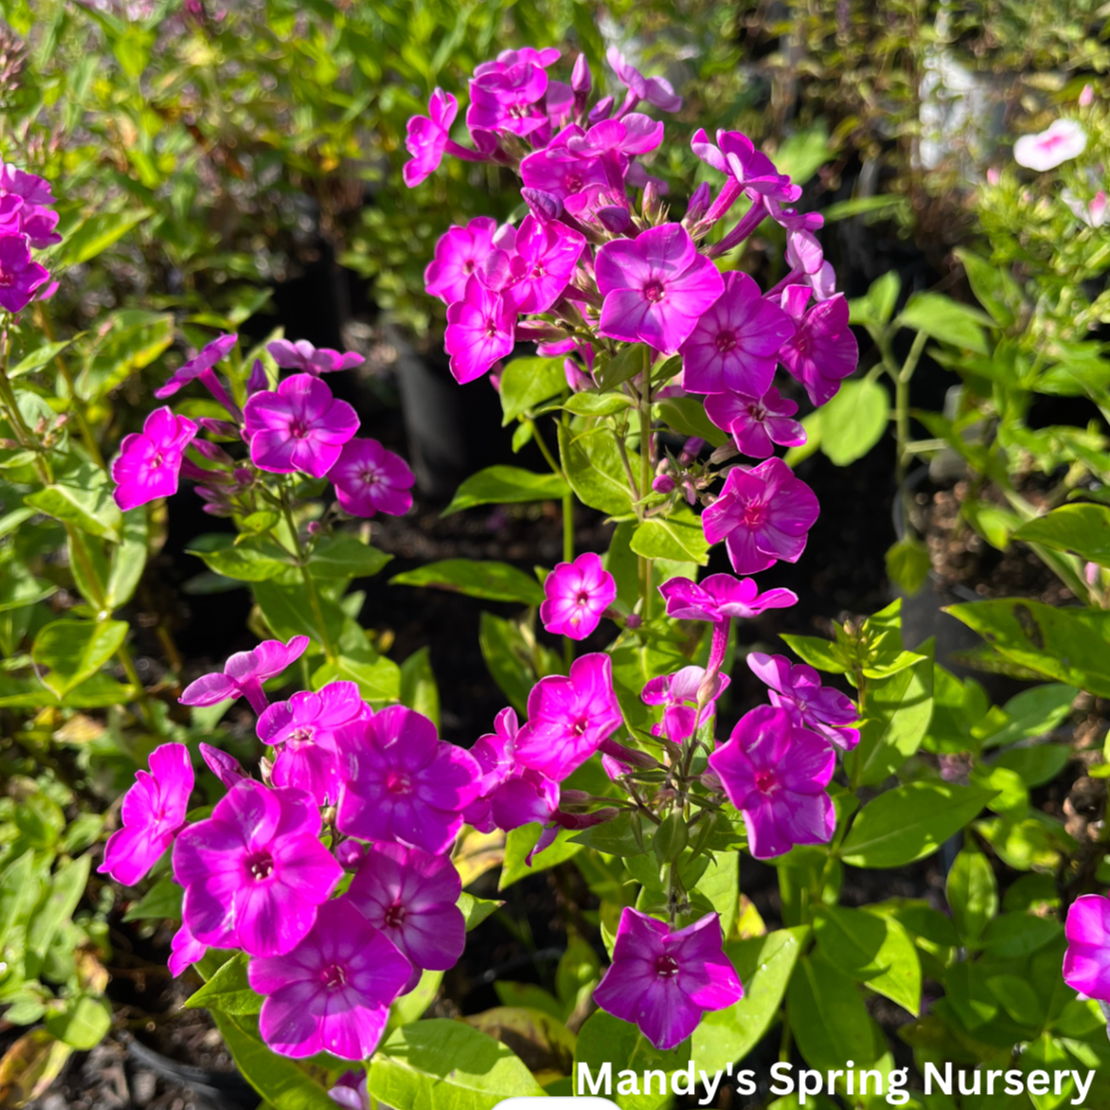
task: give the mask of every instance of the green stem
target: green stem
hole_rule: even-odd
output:
[[[641,497],[647,497],[652,483],[651,410],[652,397],[651,390],[651,377],[652,367],[650,349],[644,346],[643,386],[640,396],[639,417],[641,469],[640,479]],[[646,623],[651,616],[652,580],[652,559],[640,556],[642,568],[643,582],[641,617]]]
[[[287,487],[283,484],[281,488],[281,504],[283,513],[291,534],[298,564],[300,568],[311,607],[316,620],[327,662],[334,665],[338,662],[338,656],[327,629],[322,607],[315,583],[310,571],[307,559],[293,514]]]

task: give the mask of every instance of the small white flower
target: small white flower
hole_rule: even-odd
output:
[[[1041,172],[1054,168],[1064,162],[1076,157],[1085,150],[1087,142],[1087,134],[1080,124],[1073,120],[1061,119],[1056,121],[1046,130],[1037,134],[1023,136],[1015,142],[1013,150],[1014,159],[1021,166]]]

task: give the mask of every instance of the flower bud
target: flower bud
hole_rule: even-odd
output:
[[[1088,82],[1082,90],[1078,99],[1078,103],[1080,107],[1088,107],[1092,104],[1094,97],[1094,93],[1093,86]]]
[[[199,417],[196,422],[206,430],[214,434],[231,438],[237,438],[239,433],[236,425],[228,421],[207,417]]]
[[[322,529],[322,524],[318,521],[310,521],[306,527],[306,533],[310,536],[316,536]]]
[[[521,189],[521,194],[534,216],[543,223],[558,219],[563,209],[562,201],[554,194],[535,188],[526,187]]]
[[[626,628],[631,631],[634,631],[638,629],[642,626],[643,622],[642,618],[636,613],[630,613],[626,620]]]
[[[596,213],[598,220],[606,230],[616,235],[623,234],[631,224],[631,216],[627,209],[619,206],[606,206],[598,209]]]
[[[209,441],[198,439],[194,439],[191,444],[201,457],[209,461],[222,465],[230,466],[234,465],[234,460],[218,445]]]
[[[336,857],[341,866],[348,870],[352,870],[358,867],[365,855],[365,850],[362,844],[352,839],[346,839],[339,844],[336,849]]]
[[[690,437],[686,442],[679,457],[679,462],[683,465],[690,465],[705,446],[705,440],[698,437]]]
[[[718,465],[738,455],[740,453],[731,439],[720,447],[716,448],[710,456],[709,461],[710,465]]]
[[[674,479],[668,474],[660,474],[653,479],[652,486],[653,491],[662,494],[671,494],[676,488],[676,484]]]
[[[701,220],[708,210],[712,195],[712,190],[707,182],[703,182],[697,186],[690,198],[686,215],[683,221],[684,226],[689,227]]]
[[[256,392],[266,390],[269,384],[267,375],[265,369],[261,360],[255,359],[251,372],[248,378],[246,386],[248,394],[252,394]]]
[[[588,94],[592,87],[592,75],[585,54],[579,54],[572,69],[571,86],[575,93]]]
[[[596,104],[589,114],[588,121],[590,125],[595,124],[609,118],[612,112],[614,105],[614,100],[612,96],[606,96]]]
[[[649,177],[643,189],[641,206],[644,219],[650,223],[655,223],[663,213],[659,184],[655,178]]]

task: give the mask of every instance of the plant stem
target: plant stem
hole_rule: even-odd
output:
[[[651,434],[651,379],[652,365],[650,349],[645,345],[644,354],[643,386],[640,395],[639,417],[641,469],[640,481],[641,497],[647,497],[652,483]],[[641,616],[646,623],[651,617],[652,577],[652,559],[640,555],[643,575],[643,586]]]
[[[322,646],[328,663],[337,664],[338,656],[327,629],[319,596],[309,568],[308,562],[293,515],[287,486],[283,484],[281,488],[281,504],[283,513],[291,533],[298,564],[300,568],[312,610],[317,623]]]

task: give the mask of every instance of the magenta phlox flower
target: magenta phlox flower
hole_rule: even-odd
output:
[[[613,951],[612,963],[593,993],[597,1006],[621,1020],[637,1025],[647,1040],[662,1052],[672,1050],[693,1033],[705,1012],[725,1009],[743,998],[743,988],[733,965],[723,951],[723,939],[719,916],[712,912],[684,929],[673,931],[666,924],[628,906],[622,912]]]
[[[436,87],[430,99],[428,116],[414,116],[408,120],[405,144],[411,158],[403,168],[403,178],[406,185],[411,188],[422,182],[438,168],[449,142],[450,129],[456,117],[458,108],[457,98]]]
[[[514,248],[510,261],[511,286],[508,292],[508,300],[518,313],[542,313],[551,308],[566,289],[585,246],[585,236],[555,220],[543,224],[532,215],[527,215],[517,230]]]
[[[178,700],[183,705],[210,706],[231,698],[246,697],[256,714],[262,714],[269,704],[262,687],[263,683],[279,674],[300,657],[310,644],[307,636],[295,636],[286,644],[276,640],[264,641],[250,651],[235,653],[226,660],[223,672],[206,674],[189,685]]]
[[[542,102],[549,81],[544,67],[524,61],[495,70],[486,70],[472,78],[469,84],[471,99],[466,118],[467,126],[471,131],[506,132],[522,138],[530,136],[539,129],[550,127]]]
[[[610,184],[606,166],[599,155],[592,151],[580,153],[570,149],[567,145],[571,138],[585,134],[580,126],[571,124],[562,130],[544,149],[528,155],[522,160],[520,169],[523,186],[528,189],[542,191],[565,202],[567,198],[578,194],[590,187]]]
[[[112,494],[119,508],[126,511],[161,497],[167,497],[176,493],[186,449],[197,433],[197,424],[185,417],[175,415],[168,407],[161,407],[148,414],[141,433],[130,433],[121,441],[120,452],[111,463],[110,474],[116,486]]]
[[[322,904],[311,929],[293,950],[279,957],[253,958],[248,965],[248,979],[253,990],[265,997],[259,1017],[259,1031],[269,1047],[279,1054],[300,1059],[326,1051],[346,1060],[365,1060],[373,1054],[384,1032],[391,1004],[401,992],[413,971],[407,958],[344,897]]]
[[[556,782],[561,782],[574,770],[588,759],[621,724],[622,716],[613,686],[611,658],[605,653],[592,653],[580,657],[572,664],[569,676],[555,675],[540,678],[528,696],[528,720],[516,738],[515,757],[519,764],[537,771]]]
[[[291,341],[280,339],[269,343],[266,348],[279,367],[286,369],[292,369],[318,377],[321,374],[349,369],[359,366],[365,361],[363,356],[354,352],[343,353],[329,348],[317,348],[305,340]]]
[[[657,149],[664,139],[664,124],[640,113],[632,113],[620,119],[608,119],[594,123],[585,133],[567,134],[566,143],[567,150],[586,159],[598,158],[605,167],[609,183],[617,188],[623,185],[631,158]]]
[[[52,186],[46,179],[10,164],[4,164],[0,169],[0,211],[6,229],[26,235],[31,245],[38,250],[60,243],[63,238],[55,231],[60,217],[51,208],[56,202],[52,194]]]
[[[515,710],[508,706],[495,717],[494,732],[482,735],[469,750],[479,766],[481,775],[479,796],[462,812],[464,821],[479,831],[489,833],[496,827],[492,813],[492,797],[497,788],[514,775],[519,775],[524,772],[515,762],[515,740],[520,728]]]
[[[164,385],[154,391],[154,396],[159,399],[168,399],[189,383],[211,369],[226,357],[239,340],[236,333],[227,333],[216,338],[174,372]]]
[[[805,429],[801,423],[793,418],[799,409],[796,403],[782,397],[778,389],[771,387],[762,396],[756,397],[734,392],[713,393],[705,399],[705,410],[713,424],[729,433],[740,452],[753,458],[764,458],[773,454],[775,445],[799,446],[805,443],[807,438]]]
[[[714,303],[724,290],[724,281],[711,261],[699,253],[692,239],[680,224],[671,223],[647,230],[634,239],[613,240],[600,247],[595,264],[599,290],[604,298],[599,325],[601,335],[630,342],[644,342],[664,353],[676,353],[695,328],[699,317]]]
[[[690,665],[673,674],[653,678],[644,686],[641,696],[644,703],[653,706],[664,705],[663,720],[651,728],[652,735],[664,737],[679,745],[693,734],[697,720],[697,706],[699,691],[707,672],[704,667]],[[715,702],[728,687],[730,680],[727,675],[719,674],[715,691],[711,700]],[[711,712],[703,712],[703,721],[709,719]]]
[[[617,114],[622,117],[642,99],[662,111],[672,113],[680,111],[683,103],[682,97],[675,94],[673,87],[665,78],[659,77],[646,78],[626,60],[617,47],[612,46],[607,50],[606,58],[619,80],[628,90],[624,103]]]
[[[132,886],[145,876],[171,844],[175,836],[185,823],[189,797],[194,785],[194,775],[187,746],[170,742],[156,748],[149,756],[149,771],[141,769],[136,772],[136,781],[124,796],[121,809],[122,826],[109,837],[98,872],[109,874],[123,886]]]
[[[545,600],[540,607],[540,618],[548,632],[578,640],[584,639],[596,629],[605,611],[616,599],[617,589],[613,576],[606,571],[599,556],[593,552],[580,555],[572,563],[559,563],[544,581]]]
[[[779,354],[780,360],[789,373],[802,384],[813,405],[822,405],[831,399],[839,389],[841,380],[853,373],[858,364],[858,343],[849,326],[849,309],[847,301],[842,294],[837,294],[811,307],[802,318],[795,335],[784,344]]]
[[[320,816],[316,802],[305,792],[289,788],[270,789],[253,780],[242,779],[216,805],[210,817],[181,831],[173,848],[174,880],[184,888],[183,921],[197,941],[217,948],[241,947],[252,956],[276,956],[289,952],[307,935],[316,918],[318,906],[326,901],[343,875],[342,868],[319,840]]]
[[[734,728],[728,741],[709,756],[709,767],[717,774],[730,801],[743,814],[751,853],[757,859],[778,857],[798,844],[828,843],[834,833],[836,822],[834,806],[825,790],[835,770],[836,755],[824,738],[796,725],[787,709],[761,705],[745,714]]]
[[[796,724],[823,736],[838,748],[851,751],[859,742],[859,730],[851,726],[859,719],[859,711],[850,698],[836,689],[822,685],[819,673],[811,666],[804,664],[792,665],[786,657],[753,651],[745,659],[753,673],[770,688],[771,703],[788,711]]]
[[[719,622],[729,619],[753,619],[765,610],[787,608],[797,603],[797,597],[792,591],[782,588],[775,588],[760,594],[755,580],[750,578],[740,579],[728,574],[716,574],[707,577],[700,583],[681,577],[670,578],[659,587],[659,592],[665,598],[667,615],[679,620],[697,620]]]
[[[35,294],[50,278],[46,268],[32,259],[27,236],[20,233],[0,234],[0,307],[11,313],[18,313],[34,298]]]
[[[411,491],[415,478],[407,463],[398,455],[386,449],[376,440],[356,437],[344,444],[337,460],[326,475],[335,487],[337,500],[345,511],[355,516],[369,518],[380,512],[390,515],[403,515],[411,509],[413,501]]]
[[[53,196],[51,183],[42,177],[20,168],[11,163],[4,163],[0,169],[0,192],[17,196],[28,205],[53,206],[57,199]]]
[[[239,780],[250,777],[237,759],[233,756],[202,741],[199,745],[200,753],[205,763],[222,785],[229,789],[235,785]]]
[[[1063,979],[1071,987],[1087,997],[1110,1002],[1110,897],[1088,894],[1079,897],[1068,909],[1065,931],[1068,944],[1063,963]]]
[[[316,692],[303,691],[295,694],[287,701],[271,704],[257,721],[257,734],[264,743],[278,749],[271,772],[273,785],[297,787],[312,795],[319,804],[336,804],[339,798],[340,770],[336,734],[339,728],[362,717],[366,709],[356,684],[347,680],[328,684]]]
[[[483,76],[490,73],[504,73],[514,66],[525,64],[548,68],[560,59],[561,53],[558,48],[550,47],[543,48],[524,47],[515,49],[507,49],[500,52],[495,60],[481,63],[474,70],[474,76]]]
[[[351,882],[347,898],[412,964],[413,972],[407,988],[415,987],[422,970],[447,970],[457,963],[465,947],[466,924],[464,915],[457,905],[462,889],[461,877],[448,857],[388,843],[375,843],[371,847]]]
[[[717,393],[732,391],[754,397],[763,396],[772,385],[778,353],[795,331],[793,321],[778,305],[762,297],[757,283],[745,273],[731,272],[724,276],[724,290],[720,298],[702,314],[682,348],[684,389],[699,393]]]
[[[737,466],[730,471],[721,495],[701,514],[706,540],[711,544],[724,541],[733,567],[738,574],[747,575],[766,569],[779,560],[796,562],[804,551],[808,535],[819,514],[819,503],[809,486],[795,477],[790,469],[780,458],[773,457],[750,469]]]
[[[723,216],[742,193],[746,193],[755,203],[767,196],[781,203],[790,203],[802,196],[800,187],[791,183],[788,175],[778,173],[772,161],[755,147],[749,138],[741,133],[718,130],[716,146],[710,142],[704,129],[698,129],[691,142],[692,150],[700,160],[729,178],[718,197],[713,202],[702,221],[711,225]]]
[[[425,289],[431,295],[436,296],[448,305],[464,300],[468,280],[480,267],[493,248],[493,240],[498,228],[496,221],[489,217],[476,217],[464,227],[453,225],[437,242],[433,260],[425,270]]]
[[[496,790],[492,797],[492,810],[495,827],[507,832],[535,822],[543,826],[540,836],[525,858],[526,865],[532,867],[535,856],[554,843],[561,826],[557,822],[559,816],[560,787],[537,771],[525,769],[520,774],[509,779]]]
[[[292,473],[300,471],[316,478],[324,477],[338,459],[342,446],[354,436],[360,425],[354,409],[347,402],[335,399],[326,383],[310,374],[296,374],[281,382],[276,391],[259,391],[246,401],[244,433],[249,439],[252,462],[260,469],[273,473]]]
[[[181,925],[171,940],[171,951],[167,962],[169,971],[175,978],[179,976],[191,965],[196,963],[203,958],[207,951],[207,946],[196,940],[189,930],[186,925]]]
[[[482,770],[470,753],[438,739],[434,724],[427,717],[401,706],[389,706],[370,718],[340,729],[341,776],[344,780],[338,808],[337,824],[341,832],[364,840],[397,841],[434,853],[446,850],[462,826],[462,812],[480,795]]]
[[[450,357],[450,372],[461,385],[484,375],[497,360],[510,354],[515,344],[514,334],[516,314],[512,306],[504,296],[485,287],[477,274],[467,281],[463,300],[450,304],[447,311],[447,326],[445,334],[445,348]]]
[[[1077,121],[1069,119],[1057,119],[1043,132],[1023,136],[1014,143],[1013,156],[1018,165],[1040,172],[1044,172],[1080,155],[1087,147],[1087,133]]]

